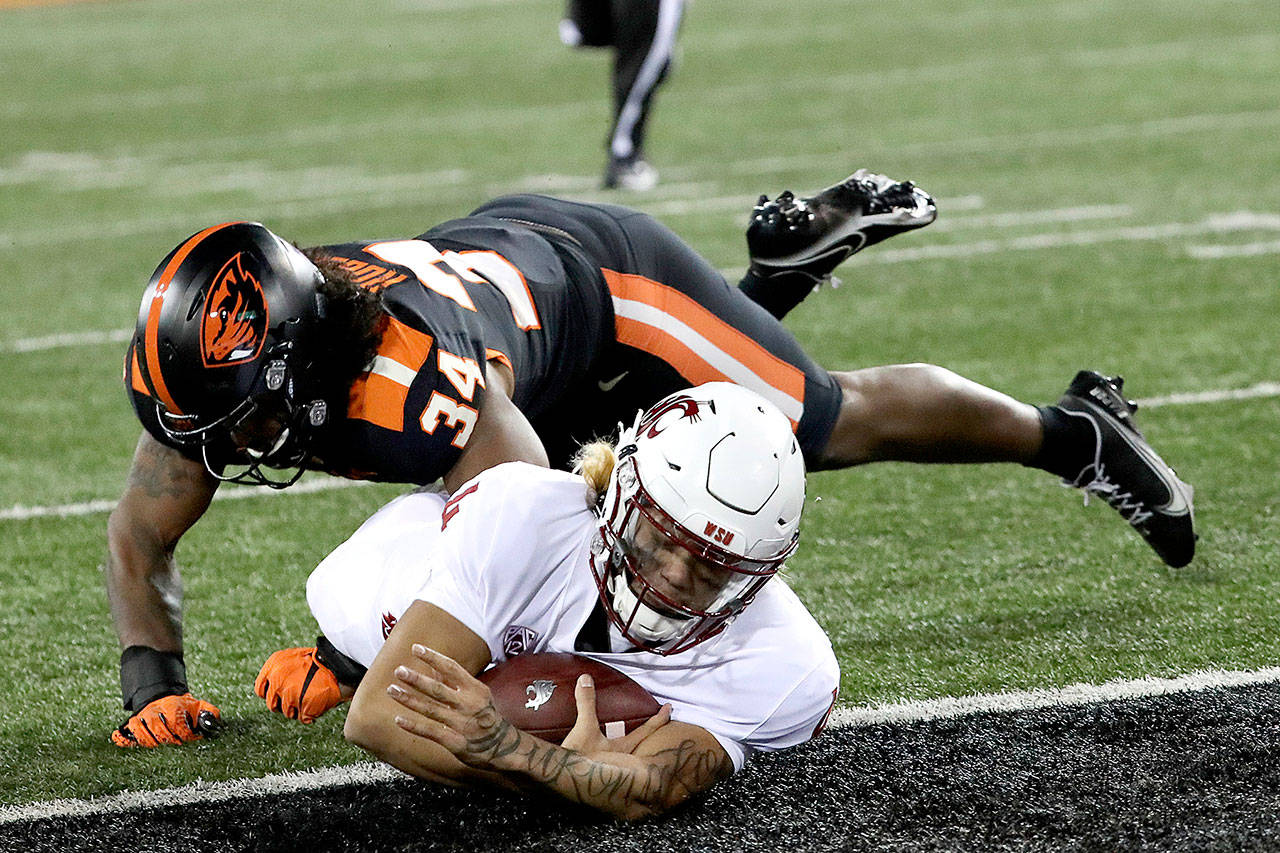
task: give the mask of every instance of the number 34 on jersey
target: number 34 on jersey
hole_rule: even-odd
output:
[[[519,270],[504,257],[492,251],[441,252],[424,240],[399,240],[371,244],[363,248],[365,252],[389,263],[397,264],[411,270],[422,286],[453,301],[466,310],[475,311],[475,305],[462,281],[493,286],[505,296],[517,327],[526,331],[540,328],[540,320],[524,277]],[[485,387],[483,367],[473,360],[438,347],[438,369],[456,392],[456,397],[437,390],[433,391],[419,419],[422,430],[431,436],[442,426],[455,432],[450,442],[457,449],[465,448],[478,418],[478,410],[472,405],[477,385]]]

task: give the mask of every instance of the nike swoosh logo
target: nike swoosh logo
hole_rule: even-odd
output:
[[[1191,487],[1174,476],[1171,469],[1145,441],[1131,434],[1128,429],[1121,427],[1115,431],[1136,453],[1142,457],[1168,490],[1170,495],[1169,499],[1164,505],[1152,508],[1165,515],[1176,516],[1187,514],[1190,510],[1190,499],[1183,489],[1190,491]],[[1109,413],[1114,419],[1114,414],[1104,407],[1090,399],[1081,396],[1082,401],[1099,411]]]
[[[862,228],[866,218],[851,217],[837,229],[818,241],[788,256],[766,259],[752,258],[754,262],[763,266],[784,267],[805,263],[824,257],[828,253],[843,247],[848,249],[847,258],[865,246],[867,238]],[[841,242],[856,237],[856,246],[851,242],[846,246],[839,246]]]
[[[624,377],[628,375],[629,371],[625,371],[610,381],[600,381],[597,383],[599,388],[602,392],[610,392]]]
[[[1185,484],[1174,476],[1168,465],[1141,439],[1137,439],[1122,429],[1118,431],[1122,438],[1140,455],[1145,459],[1170,492],[1170,498],[1164,505],[1155,509],[1163,514],[1174,516],[1188,514],[1190,507],[1189,502],[1182,488]]]

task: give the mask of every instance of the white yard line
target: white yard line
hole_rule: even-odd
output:
[[[4,344],[0,344],[0,352],[23,353],[36,352],[54,349],[122,343],[130,338],[133,330],[122,329],[118,330],[78,332],[20,339]]]
[[[888,249],[866,253],[865,263],[889,264],[924,260],[965,258],[998,253],[1093,245],[1111,242],[1157,241],[1247,231],[1280,230],[1280,214],[1247,211],[1212,215],[1199,222],[1164,224],[1066,232],[1055,232],[1002,239],[987,239],[947,245],[932,245],[900,249]]]
[[[1055,707],[1066,707],[1211,689],[1272,683],[1280,679],[1280,666],[1253,671],[1202,671],[1175,678],[1146,678],[1112,681],[1099,685],[1077,684],[1066,687],[888,703],[862,707],[838,707],[832,717],[832,728],[903,724],[984,713],[1008,713]],[[153,791],[129,791],[103,797],[83,799],[63,799],[20,806],[0,806],[0,825],[19,821],[90,816],[318,790],[349,784],[373,784],[408,778],[384,763],[367,762],[353,765],[274,774],[259,778],[195,784]]]
[[[198,782],[187,786],[151,791],[129,791],[99,798],[83,799],[64,799],[18,807],[0,806],[0,825],[17,821],[51,818],[69,818],[222,801],[242,797],[272,796],[297,791],[310,791],[351,784],[370,784],[405,777],[402,773],[385,764],[366,762],[360,764],[306,771],[275,774],[259,778],[214,782]]]
[[[1280,382],[1262,382],[1246,388],[1212,390],[1197,392],[1185,392],[1136,400],[1141,408],[1155,408],[1163,406],[1233,401],[1280,396]]]
[[[1012,211],[955,217],[941,215],[937,222],[930,228],[931,232],[945,231],[968,228],[1011,228],[1032,225],[1079,222],[1093,220],[1118,219],[1132,216],[1135,212],[1133,206],[1122,204],[1118,205],[1092,205],[1028,211]],[[949,200],[938,200],[939,210],[946,214],[954,210]]]
[[[246,487],[224,488],[215,493],[213,500],[235,500],[293,494],[305,494],[370,485],[370,481],[352,480],[335,477],[327,477],[298,483],[285,490],[280,490],[263,487]],[[89,501],[56,505],[36,506],[16,505],[0,510],[0,520],[26,520],[38,518],[65,518],[110,512],[117,502],[113,499],[100,499]]]
[[[1269,254],[1280,253],[1280,240],[1258,242],[1236,245],[1195,245],[1187,247],[1186,252],[1190,257],[1200,260],[1215,260],[1240,257],[1251,257]]]
[[[1241,389],[1221,389],[1196,392],[1182,392],[1158,397],[1138,398],[1139,408],[1156,408],[1164,406],[1236,401],[1280,396],[1280,382],[1263,382]],[[54,505],[30,506],[19,504],[0,510],[0,521],[12,520],[19,521],[41,518],[67,518],[109,512],[115,507],[115,500],[100,499],[89,501]],[[275,490],[259,487],[224,488],[215,494],[214,500],[233,500],[294,494],[303,494],[368,485],[368,481],[357,481],[330,477],[305,480],[285,490]]]
[[[1253,671],[1202,671],[1175,678],[1147,678],[1111,681],[1100,685],[1078,684],[1065,687],[881,704],[862,708],[839,707],[833,715],[832,724],[838,726],[866,726],[951,718],[980,713],[1021,711],[1051,707],[1064,707],[1208,689],[1270,683],[1280,680],[1280,666]]]

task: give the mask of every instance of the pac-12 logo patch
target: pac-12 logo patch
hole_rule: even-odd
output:
[[[262,348],[268,323],[268,310],[264,291],[259,279],[244,267],[243,253],[237,253],[218,272],[206,296],[201,325],[201,352],[204,365],[208,367],[234,365],[257,357]]]
[[[539,633],[523,626],[511,625],[505,631],[503,635],[503,648],[505,656],[512,657],[523,653],[534,647],[540,637]]]

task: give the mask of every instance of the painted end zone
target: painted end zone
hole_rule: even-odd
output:
[[[803,763],[806,751],[822,749],[828,741],[847,737],[839,732],[876,729],[892,741],[892,732],[927,723],[942,723],[987,715],[994,726],[1017,725],[994,720],[1011,719],[1042,711],[1064,714],[1077,707],[1115,705],[1128,702],[1151,703],[1165,697],[1268,685],[1279,695],[1280,666],[1252,671],[1203,671],[1176,678],[1148,678],[1112,681],[1099,685],[1079,684],[1058,688],[895,703],[858,708],[837,708],[827,733],[813,743],[794,752]],[[222,803],[260,799],[283,800],[295,795],[320,793],[333,788],[360,787],[407,781],[408,777],[391,767],[373,761],[359,764],[298,772],[287,772],[254,779],[195,784],[162,790],[127,792],[95,799],[67,799],[27,805],[0,807],[0,826],[37,822],[90,820],[95,823],[106,816],[136,814],[161,809],[184,808],[211,809]],[[757,758],[757,763],[792,762],[786,752]],[[762,771],[751,766],[741,776],[748,779]],[[1275,737],[1280,741],[1280,714],[1276,714]],[[485,798],[486,793],[472,793],[468,797]],[[828,770],[839,773],[839,762]],[[1275,705],[1280,711],[1280,694]]]

